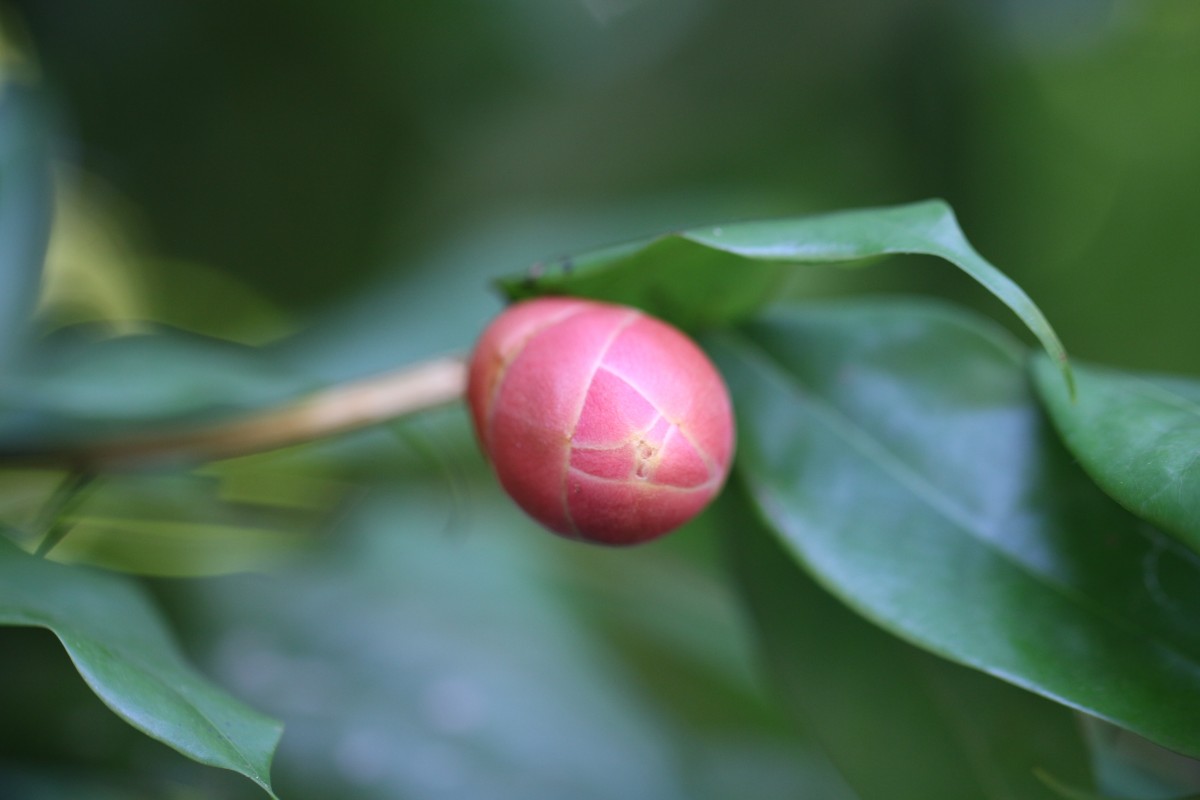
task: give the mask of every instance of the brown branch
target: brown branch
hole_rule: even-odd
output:
[[[440,406],[461,398],[465,391],[466,365],[461,357],[447,357],[425,362],[405,369],[325,389],[294,402],[227,421],[190,429],[174,429],[29,453],[0,455],[0,462],[94,470],[133,467],[156,461],[208,461],[267,451],[361,429],[416,412]]]

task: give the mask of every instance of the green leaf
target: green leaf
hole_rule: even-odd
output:
[[[982,674],[955,665],[902,642],[862,620],[801,572],[778,543],[757,523],[735,485],[720,502],[727,519],[728,547],[741,591],[750,608],[771,675],[785,705],[818,740],[862,800],[1031,800],[1057,797],[1038,781],[1034,770],[1045,767],[1083,787],[1090,784],[1088,755],[1074,714],[1066,708]]]
[[[1073,400],[1052,377],[1052,366],[1038,358],[1033,365],[1035,385],[1060,435],[1086,471],[1107,493],[1130,510],[1179,538],[1194,550],[1200,551],[1200,381],[1132,373],[1086,365],[1078,370],[1078,396]]]
[[[84,680],[108,707],[136,728],[201,763],[236,771],[251,779],[274,797],[269,778],[271,760],[281,733],[281,724],[252,710],[214,686],[185,662],[148,598],[133,583],[110,574],[54,564],[28,555],[0,538],[0,625],[45,627],[59,638]]]
[[[1070,392],[1072,378],[1065,350],[1043,314],[1019,286],[979,255],[965,237],[950,207],[940,199],[900,206],[850,211],[810,217],[741,223],[695,229],[591,253],[532,269],[529,275],[505,280],[500,286],[513,301],[546,294],[572,294],[641,307],[687,329],[741,319],[776,297],[790,266],[853,263],[891,254],[922,254],[943,258],[967,273],[1010,308],[1030,329],[1060,368]]]
[[[17,544],[32,553],[46,541],[48,527],[63,534],[46,556],[58,562],[87,564],[117,571],[156,576],[191,577],[267,569],[308,550],[324,536],[334,518],[357,492],[353,484],[310,473],[288,463],[288,454],[276,452],[209,464],[198,470],[117,471],[94,477],[77,496],[60,508],[53,500],[67,485],[68,474],[55,470],[13,470],[0,472],[0,523]]]
[[[1169,748],[1195,755],[1200,747],[1200,572],[1195,557],[1112,502],[1075,466],[1046,424],[1027,384],[1023,350],[979,318],[922,303],[876,303],[837,305],[786,314],[713,338],[711,345],[734,393],[740,428],[738,468],[763,516],[812,576],[858,612],[911,643],[1133,730]]]
[[[60,333],[59,337],[32,347],[0,388],[0,454],[13,455],[99,437],[106,438],[156,425],[174,425],[215,420],[290,400],[317,386],[317,382],[300,376],[272,361],[262,350],[164,328],[153,333],[94,340],[81,331]]]
[[[45,98],[32,89],[17,82],[0,83],[0,369],[5,368],[9,359],[17,349],[36,299],[49,236],[52,213],[52,194],[49,151],[50,133],[49,115]]]

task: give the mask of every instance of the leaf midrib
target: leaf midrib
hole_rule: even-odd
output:
[[[1116,616],[1106,607],[1097,605],[1072,587],[1059,583],[1016,558],[977,532],[973,525],[945,512],[943,506],[955,507],[953,500],[944,497],[944,492],[913,468],[825,398],[804,386],[787,368],[785,364],[764,347],[740,331],[729,331],[727,338],[742,341],[742,348],[756,354],[749,357],[767,365],[772,374],[781,376],[794,392],[808,398],[810,406],[830,432],[842,439],[880,467],[883,472],[904,485],[914,482],[924,487],[924,491],[913,493],[936,513],[966,533],[970,538],[1018,571],[1090,614],[1137,638],[1150,641],[1178,656],[1190,666],[1194,674],[1200,677],[1200,659],[1193,652],[1163,638],[1157,631],[1149,633],[1140,626]],[[866,608],[836,587],[831,587],[843,600],[871,619],[880,619],[873,609]],[[939,644],[938,649],[957,660],[976,661]],[[871,449],[884,460],[878,461],[872,457]]]
[[[93,668],[85,662],[81,663],[76,647],[76,641],[95,642],[108,651],[114,650],[111,646],[69,623],[63,623],[52,614],[20,612],[14,615],[0,614],[0,624],[43,628],[59,639],[80,676],[104,703],[107,707],[133,727],[159,741],[163,740],[132,721],[127,714],[113,706],[106,694],[89,676]],[[123,646],[117,646],[122,660],[165,689],[185,707],[191,709],[217,737],[226,743],[236,758],[241,760],[247,775],[270,793],[270,785],[246,752],[203,710],[185,696],[168,680],[159,674],[159,669],[153,662],[145,660],[140,654]],[[186,674],[190,668],[181,662],[177,667],[181,673]]]
[[[220,727],[206,712],[189,699],[172,683],[161,675],[158,668],[155,664],[144,659],[136,652],[131,652],[123,647],[119,650],[121,659],[164,688],[185,707],[193,710],[221,740],[225,741],[237,757],[243,760],[244,764],[257,780],[263,779],[260,772],[245,752]],[[81,666],[76,659],[75,643],[72,639],[98,641],[69,625],[59,625],[52,627],[43,623],[62,643],[78,670]],[[176,667],[185,677],[191,668],[181,662]],[[111,649],[101,641],[98,642],[107,650]],[[124,714],[114,708],[113,710],[124,718]],[[80,670],[81,677],[85,674]]]
[[[269,782],[263,778],[261,772],[248,755],[206,712],[190,700],[173,684],[158,673],[154,666],[135,655],[131,656],[122,650],[121,657],[161,687],[165,689],[169,695],[176,698],[182,706],[194,712],[220,740],[224,741],[236,757],[241,760],[249,775],[265,789],[269,789]],[[156,739],[161,740],[135,723],[119,710],[110,705],[106,697],[85,673],[85,669],[90,673],[91,669],[83,666],[78,660],[74,642],[70,641],[68,635],[80,636],[79,632],[66,625],[63,629],[47,627],[62,643],[80,675],[114,713],[126,720],[129,724]],[[181,672],[186,672],[182,663],[179,667]],[[80,638],[90,639],[91,637],[84,636]]]

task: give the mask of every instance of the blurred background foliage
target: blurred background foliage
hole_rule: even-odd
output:
[[[978,249],[1031,291],[1077,355],[1132,367],[1200,372],[1191,313],[1198,300],[1191,221],[1200,202],[1200,101],[1192,80],[1200,71],[1200,8],[1188,0],[858,0],[833,4],[688,0],[395,3],[383,1],[178,4],[115,0],[16,4],[49,84],[59,93],[69,122],[75,188],[91,201],[92,218],[126,254],[118,268],[153,314],[178,324],[208,311],[205,331],[261,341],[325,318],[334,304],[371,294],[383,310],[395,296],[418,292],[435,302],[413,328],[425,349],[467,345],[492,308],[479,280],[555,255],[683,226],[942,197],[951,203]],[[392,364],[417,343],[350,336],[345,312],[312,333],[330,355]],[[916,264],[904,279],[886,277],[885,287],[982,298],[948,270]],[[99,267],[93,249],[73,263],[80,274]],[[377,358],[340,352],[333,339],[353,350],[377,348]],[[827,278],[820,289],[836,290],[854,277]],[[364,310],[359,323],[393,330]]]
[[[64,411],[93,406],[126,358],[144,359],[138,334],[180,328],[195,346],[173,390],[194,400],[214,346],[257,345],[232,378],[220,358],[213,370],[260,398],[317,381],[355,377],[469,345],[501,301],[487,282],[542,259],[685,226],[945,197],[979,251],[1030,291],[1075,356],[1135,368],[1199,374],[1195,220],[1200,208],[1200,4],[1190,0],[855,0],[838,3],[698,0],[206,2],[56,0],[5,5],[10,47],[30,51],[61,116],[56,220],[38,319],[50,342],[123,334],[113,361],[50,385]],[[57,556],[161,575],[279,566],[274,574],[155,584],[197,662],[229,687],[289,724],[275,776],[283,796],[446,797],[855,797],[822,755],[763,698],[736,603],[704,526],[628,556],[548,541],[495,496],[457,411],[433,419],[274,456],[101,483],[76,512],[81,528]],[[253,788],[187,763],[105,715],[43,633],[4,631],[1,692],[0,795],[127,797],[255,796]],[[903,270],[813,271],[794,290],[805,297],[873,291],[937,294],[982,309],[1009,324],[992,299],[945,264],[914,258]],[[52,475],[1,475],[6,521],[32,518]],[[1094,756],[1128,793],[1186,786],[1121,766],[1121,747]],[[220,558],[196,549],[217,540]]]

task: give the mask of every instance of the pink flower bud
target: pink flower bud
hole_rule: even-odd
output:
[[[633,544],[653,539],[683,524],[701,511],[718,492],[727,477],[735,442],[729,390],[705,354],[680,331],[633,308],[568,298],[543,298],[515,304],[493,321],[478,342],[470,366],[468,398],[478,437],[503,487],[525,511],[548,528],[566,537],[613,545]]]

